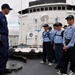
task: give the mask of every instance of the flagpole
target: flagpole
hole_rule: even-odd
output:
[[[73,0],[72,1],[72,16],[73,14]]]
[[[22,0],[21,1],[21,45],[23,43],[22,40]]]
[[[21,1],[21,16],[22,14],[22,0]]]

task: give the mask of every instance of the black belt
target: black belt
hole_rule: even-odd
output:
[[[8,34],[4,33],[0,33],[0,35],[4,35],[8,36]]]
[[[51,41],[47,42],[42,42],[45,43],[51,43]]]
[[[57,45],[63,44],[61,43],[54,43]]]

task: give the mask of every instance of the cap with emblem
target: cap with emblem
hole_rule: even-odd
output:
[[[50,27],[48,26],[50,25],[47,24],[43,25],[43,27]]]
[[[74,16],[72,15],[70,15],[65,18],[66,20],[70,19],[74,19]]]
[[[11,8],[10,7],[8,4],[3,4],[1,7],[1,9],[5,9],[6,8],[10,10],[14,10]]]

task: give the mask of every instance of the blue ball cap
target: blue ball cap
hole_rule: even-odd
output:
[[[62,23],[58,22],[57,21],[56,26],[62,26]]]
[[[72,15],[70,15],[65,18],[66,20],[70,19],[74,19],[74,16]]]
[[[6,8],[10,10],[14,10],[11,8],[10,7],[8,4],[3,4],[1,7],[1,9],[5,9]]]

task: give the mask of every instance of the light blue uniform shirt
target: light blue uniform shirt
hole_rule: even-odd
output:
[[[53,42],[54,40],[54,36],[57,31],[58,30],[54,29],[51,31],[51,38]]]
[[[63,39],[62,34],[63,31],[61,30],[59,31],[57,30],[54,36],[54,43],[61,44],[59,43],[63,43]]]
[[[68,43],[67,48],[73,47],[75,43],[75,25],[74,25],[67,27],[68,28],[64,31],[63,44],[65,46],[66,46],[66,42],[65,38],[69,40],[71,40],[69,44]]]
[[[51,42],[51,38],[50,33],[49,31],[45,31],[42,33],[43,41],[44,42]]]

